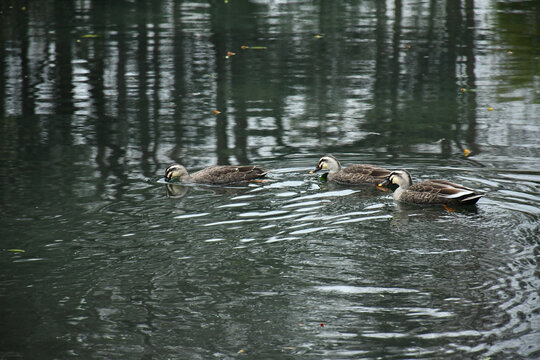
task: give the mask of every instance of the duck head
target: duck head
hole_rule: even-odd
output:
[[[170,180],[176,179],[179,181],[183,181],[183,180],[188,178],[189,176],[188,172],[184,166],[177,164],[173,164],[166,168],[165,173],[165,179],[168,181],[172,181]]]
[[[394,170],[396,171],[392,171],[384,181],[378,184],[379,187],[390,186],[388,185],[393,184],[404,189],[408,188],[412,183],[412,180],[410,174],[405,170]]]
[[[329,170],[329,172],[336,172],[341,170],[341,166],[340,163],[334,156],[330,155],[326,155],[319,159],[319,161],[317,167],[313,170],[309,172],[311,174],[317,172],[321,170]]]

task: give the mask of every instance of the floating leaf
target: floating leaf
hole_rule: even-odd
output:
[[[461,92],[465,92],[468,90],[465,88],[461,88],[460,90]]]
[[[229,51],[227,52],[227,56],[232,56],[236,55],[236,53]]]
[[[411,47],[411,45],[407,43],[406,46],[407,49],[410,49]]]
[[[6,251],[13,252],[24,253],[25,251],[26,250],[18,249],[9,249]]]
[[[97,38],[100,36],[96,34],[86,34],[84,35],[80,36],[83,38]]]
[[[242,45],[241,48],[243,50],[251,49],[252,50],[265,50],[268,48],[264,46],[250,46]]]
[[[285,350],[295,350],[295,347],[285,346],[287,347],[284,347]]]
[[[323,34],[317,34],[314,36],[317,40],[318,39],[324,38],[325,35]]]
[[[236,353],[241,354],[245,353],[245,350],[241,349]]]
[[[218,110],[213,110],[213,114],[215,115],[219,115],[221,112]]]
[[[467,157],[470,155],[471,151],[468,149],[464,149],[464,156]]]
[[[488,110],[489,111],[493,111],[493,107],[489,107]]]
[[[320,327],[324,327],[326,325],[324,323],[320,323]]]
[[[446,206],[448,205],[443,205],[444,208],[449,212],[454,212],[455,210],[456,209]]]
[[[513,51],[509,50],[507,52],[508,55],[512,55],[513,53]]]

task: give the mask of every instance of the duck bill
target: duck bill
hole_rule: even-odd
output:
[[[378,184],[377,186],[380,187],[385,187],[390,184],[390,180],[389,179],[385,179],[385,180]]]
[[[321,170],[323,169],[320,167],[316,167],[318,168],[313,169],[315,170],[309,171],[309,174],[312,174]]]

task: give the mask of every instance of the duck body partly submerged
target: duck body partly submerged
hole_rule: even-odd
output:
[[[320,159],[316,168],[309,173],[313,173],[322,170],[328,170],[326,178],[329,181],[345,185],[372,184],[380,184],[392,171],[373,165],[365,164],[355,164],[345,168],[342,168],[340,163],[333,155],[325,155]]]
[[[444,180],[428,180],[413,184],[410,174],[404,170],[395,170],[378,186],[387,186],[388,183],[394,184],[398,186],[393,195],[394,200],[416,204],[440,204],[453,206],[460,205],[474,205],[485,194],[464,186],[460,185]]]
[[[226,165],[217,165],[206,168],[191,174],[190,175],[184,166],[177,164],[171,164],[165,171],[165,178],[167,181],[176,180],[183,183],[190,183],[211,184],[220,185],[252,180],[258,179],[264,177],[268,172],[268,171],[256,165],[236,166]]]

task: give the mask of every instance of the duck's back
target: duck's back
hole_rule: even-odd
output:
[[[244,181],[257,179],[265,176],[268,171],[257,166],[252,165],[246,166],[225,166],[215,165],[196,172],[191,175],[191,180],[196,183],[215,184],[226,184]]]
[[[471,205],[476,203],[480,197],[485,195],[474,190],[445,180],[429,180],[411,185],[408,189],[401,194],[399,200],[411,203],[426,204],[468,205]]]
[[[354,164],[335,173],[332,173],[327,176],[329,180],[344,184],[361,184],[366,183],[373,184],[377,184],[383,181],[391,172],[388,170],[377,166],[366,164]]]

